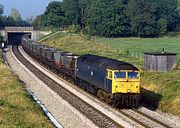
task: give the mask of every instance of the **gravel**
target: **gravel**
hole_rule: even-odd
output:
[[[21,80],[25,83],[26,83],[27,88],[32,91],[37,98],[41,100],[41,101],[44,105],[58,121],[64,128],[72,128],[76,127],[81,128],[96,128],[97,126],[95,125],[88,119],[84,116],[77,110],[73,108],[70,104],[61,98],[58,94],[53,91],[45,84],[41,81],[23,65],[19,63],[20,62],[16,60],[12,54],[11,51],[8,51],[7,54],[7,58],[8,62],[14,73],[18,75]]]
[[[146,108],[143,107],[139,109],[140,111],[154,118],[155,119],[156,119],[168,125],[169,126],[171,126],[173,128],[180,128],[180,118],[176,116],[175,116],[165,113],[152,111]]]

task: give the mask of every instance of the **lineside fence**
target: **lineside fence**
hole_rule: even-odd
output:
[[[122,49],[117,47],[109,46],[111,47],[117,51],[117,52],[126,54],[128,56],[134,57],[141,60],[144,60],[144,53],[141,53],[129,50],[125,49]]]
[[[111,48],[117,52],[118,53],[119,53],[129,56],[142,60],[144,60],[144,53],[141,53],[133,51],[128,49],[124,49],[117,47],[107,45],[101,44],[103,43],[98,43],[93,39],[92,41],[97,44],[99,45],[103,45],[102,46]]]
[[[101,45],[105,47],[111,48],[119,53],[123,53],[122,54],[136,58],[140,60],[144,60],[144,53],[143,52],[139,52],[128,49],[120,48],[121,47],[107,45],[100,42],[97,42],[95,38],[96,37],[87,36],[86,34],[85,38],[88,40],[90,40],[99,45]],[[177,54],[177,63],[179,63],[180,65],[180,54]]]

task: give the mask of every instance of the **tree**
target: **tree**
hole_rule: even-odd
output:
[[[33,28],[37,30],[39,30],[41,27],[41,17],[43,16],[39,15],[37,16],[36,16],[32,24]]]
[[[47,26],[56,27],[60,27],[64,25],[65,23],[65,18],[64,11],[62,9],[62,2],[54,2],[56,1],[49,3],[48,7],[47,7],[45,12],[42,16],[41,18],[41,22],[42,26],[46,27]]]
[[[0,5],[0,26],[4,25],[3,24],[3,17],[1,16],[3,13],[3,7],[4,6]],[[0,45],[4,40],[2,36],[0,32]]]
[[[161,35],[165,35],[167,33],[168,21],[167,19],[162,18],[160,19],[159,19],[158,23],[158,27],[160,34]]]
[[[166,19],[168,21],[167,28],[170,31],[174,30],[176,27],[176,26],[178,19],[179,18],[177,9],[178,5],[178,1],[176,0],[157,0],[158,5],[158,9],[157,18],[160,20],[162,18]]]
[[[65,25],[69,26],[74,25],[78,27],[80,26],[83,31],[91,34],[110,37],[128,36],[149,37],[155,37],[166,34],[169,30],[170,31],[174,30],[180,19],[177,6],[178,4],[177,0],[64,0],[61,2],[51,2],[46,9],[45,13],[40,17],[40,26],[37,18],[36,25],[37,26],[49,27],[47,26],[55,27],[59,27]]]
[[[81,11],[79,7],[78,0],[63,0],[63,9],[65,13],[65,18],[67,23],[65,24],[70,25],[74,24],[77,25],[81,24]]]
[[[0,15],[4,14],[3,13],[3,8],[4,10],[3,5],[0,4]]]
[[[129,30],[128,25],[129,27],[129,21],[127,16],[125,12],[126,12],[126,4],[127,6],[126,0],[98,0],[93,2],[91,8],[89,9],[88,16],[89,17],[88,20],[89,25],[90,33],[105,36],[111,37],[114,36],[114,37],[121,36],[125,36],[129,35]]]
[[[12,8],[10,12],[10,15],[8,15],[14,19],[14,21],[22,21],[21,15],[20,14],[18,10],[14,8]]]
[[[147,37],[151,36],[155,36],[158,35],[156,18],[157,8],[157,4],[155,0],[147,0],[149,1],[143,0],[139,0],[133,1],[135,0],[130,0],[128,3],[128,14],[130,19],[131,31],[134,36]]]
[[[3,36],[0,34],[0,46],[4,41]]]
[[[81,28],[85,31],[87,23],[88,11],[91,5],[91,2],[94,0],[79,0],[78,2],[80,11],[79,16],[80,14],[80,24]]]
[[[4,6],[0,5],[0,26],[2,26],[3,22],[2,20],[3,16],[2,18],[3,11],[3,7]]]
[[[16,24],[16,23],[12,17],[8,16],[9,17],[5,17],[5,22],[4,26],[15,26]]]
[[[31,25],[27,23],[27,22],[22,20],[21,16],[18,11],[19,10],[13,9],[11,11],[10,16],[2,16],[3,11],[3,7],[4,6],[0,5],[0,27],[11,26],[29,26]]]
[[[26,22],[30,24],[32,24],[34,20],[33,16],[30,16],[26,18]]]

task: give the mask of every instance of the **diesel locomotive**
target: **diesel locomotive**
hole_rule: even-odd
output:
[[[114,106],[132,106],[137,107],[139,102],[140,96],[140,71],[134,66],[128,63],[104,57],[89,54],[81,55],[74,54],[70,52],[65,51],[46,46],[29,39],[26,35],[21,40],[21,44],[23,48],[28,54],[41,63],[56,73],[60,75],[65,79],[72,82],[76,85],[93,94],[103,101]]]

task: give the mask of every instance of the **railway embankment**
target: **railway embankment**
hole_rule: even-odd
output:
[[[143,58],[139,58],[136,56],[131,56],[129,52],[132,49],[136,47],[140,46],[138,42],[136,46],[133,42],[137,42],[137,38],[133,38],[121,39],[118,40],[120,46],[122,40],[127,40],[127,42],[124,46],[130,50],[128,51],[124,50],[120,50],[123,49],[123,44],[120,49],[114,47],[108,44],[102,42],[97,38],[93,38],[81,37],[83,36],[76,34],[64,33],[60,33],[55,36],[51,37],[47,39],[42,41],[41,43],[54,47],[64,50],[72,52],[78,54],[84,54],[89,53],[103,56],[128,62],[131,63],[141,69],[141,81],[142,91],[141,89],[142,95],[142,103],[147,107],[154,110],[159,110],[163,112],[168,113],[175,115],[180,116],[180,92],[179,94],[180,86],[180,71],[178,65],[175,70],[169,72],[163,73],[152,72],[144,71],[143,68]],[[169,45],[169,47],[173,45],[175,48],[179,46],[179,44],[175,42],[180,38],[173,39],[175,38],[168,38],[167,40],[163,39],[156,39],[160,44],[156,43],[157,47],[165,46],[165,44]],[[144,47],[148,48],[150,44],[155,48],[156,48],[154,44],[154,39],[147,39],[147,43],[146,41],[145,43],[146,39],[142,39],[143,43],[144,41],[143,47]],[[110,38],[106,40],[115,40]],[[170,45],[169,42],[173,43]],[[118,42],[116,45],[118,46]]]

